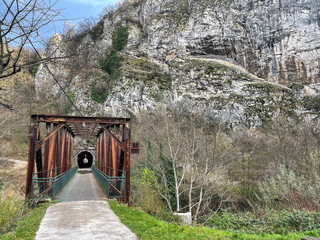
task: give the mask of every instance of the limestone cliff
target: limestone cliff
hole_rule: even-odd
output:
[[[66,87],[75,95],[75,102],[85,110],[91,109],[88,113],[99,112],[102,105],[102,114],[121,116],[145,110],[156,110],[161,104],[172,108],[179,107],[188,111],[219,119],[224,122],[237,123],[244,123],[250,126],[256,126],[271,118],[283,115],[295,118],[309,114],[315,116],[319,110],[318,97],[320,88],[317,84],[320,78],[320,2],[316,0],[301,1],[297,0],[272,0],[268,1],[252,0],[137,0],[124,2],[117,11],[108,13],[104,17],[91,32],[82,36],[74,46],[78,51],[78,71],[74,72]],[[43,71],[39,71],[37,78],[39,82],[43,81]],[[61,71],[66,74],[71,75],[66,69]]]

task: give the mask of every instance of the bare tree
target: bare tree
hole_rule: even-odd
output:
[[[100,19],[103,19],[105,15],[112,14],[114,14],[117,9],[118,9],[118,5],[116,4],[111,4],[107,5],[107,6],[103,8],[102,12],[100,14]]]
[[[41,31],[52,22],[61,13],[57,10],[54,7],[58,1],[30,0],[21,1],[17,0],[2,0],[2,6],[0,9],[0,23],[1,21],[0,30],[0,78],[5,78],[14,74],[31,65],[37,64],[37,61],[25,62],[21,62],[21,53],[26,46],[32,42],[35,46],[39,42]]]
[[[60,11],[55,9],[55,6],[58,0],[51,1],[39,0],[1,0],[0,15],[0,79],[3,79],[13,75],[19,72],[23,69],[27,69],[38,64],[40,61],[40,57],[32,58],[23,58],[23,53],[26,49],[27,46],[34,48],[40,44],[41,40],[41,35],[45,31],[49,31],[49,26],[56,18],[60,13]],[[1,99],[0,104],[6,108],[10,107],[3,98]]]
[[[232,163],[231,158],[233,157],[231,139],[221,132],[220,125],[208,129],[203,123],[203,119],[198,119],[194,116],[172,115],[164,111],[160,111],[154,118],[150,116],[143,121],[143,142],[147,142],[149,152],[140,154],[145,156],[143,161],[150,170],[154,171],[158,181],[155,186],[160,197],[164,200],[171,211],[188,211],[192,213],[194,221],[205,215],[211,215],[213,209],[219,209],[223,203],[229,201],[232,196],[232,189],[237,185],[228,177],[228,168]]]

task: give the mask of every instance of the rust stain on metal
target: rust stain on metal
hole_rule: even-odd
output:
[[[87,150],[95,147],[97,165],[99,170],[111,176],[116,177],[125,170],[126,179],[125,190],[126,188],[125,200],[128,204],[130,193],[130,153],[134,154],[139,153],[139,144],[135,142],[130,150],[131,130],[131,123],[129,118],[91,117],[66,116],[58,115],[32,115],[29,131],[29,154],[28,160],[26,196],[29,197],[32,192],[32,175],[37,172],[39,177],[48,178],[52,177],[70,170],[74,161],[73,157],[75,151]],[[40,134],[41,124],[45,124],[46,134]],[[42,184],[40,190],[48,191],[49,184]],[[43,140],[39,137],[44,135]],[[92,140],[96,138],[95,142]]]

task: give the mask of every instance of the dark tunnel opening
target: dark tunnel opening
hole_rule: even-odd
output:
[[[93,163],[93,157],[92,153],[91,153],[87,151],[83,151],[78,154],[78,158],[77,158],[79,170],[81,168],[91,168],[91,167]]]

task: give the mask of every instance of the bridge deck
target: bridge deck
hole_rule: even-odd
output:
[[[106,199],[106,197],[99,185],[96,179],[91,171],[91,169],[79,169],[75,176],[72,178],[62,190],[61,192],[57,197],[58,201],[63,201],[61,202],[70,201],[81,201],[98,200],[102,200]]]
[[[127,228],[112,211],[107,201],[103,201],[106,198],[94,176],[91,170],[84,169],[79,171],[62,190],[57,199],[63,202],[56,204],[49,207],[43,219],[36,235],[35,240],[64,240],[68,239],[87,240],[93,239],[100,240],[137,240],[136,235]]]

